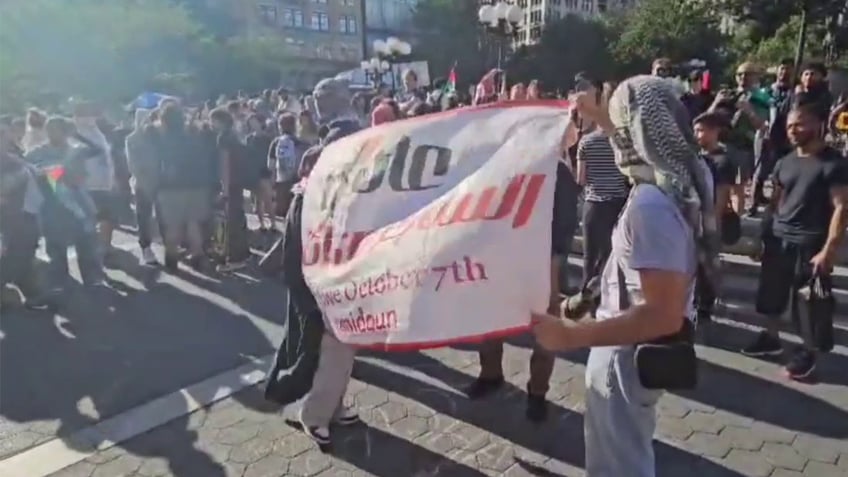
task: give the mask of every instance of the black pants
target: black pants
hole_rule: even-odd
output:
[[[611,251],[611,238],[614,227],[620,212],[626,200],[625,198],[594,202],[586,201],[583,206],[583,287],[593,278],[602,272]]]
[[[810,317],[808,313],[799,313],[799,307],[803,305],[799,300],[798,291],[810,282],[813,273],[809,260],[821,250],[823,244],[799,244],[787,242],[778,237],[770,236],[764,239],[764,247],[758,289],[756,307],[757,312],[777,320],[790,307],[792,321],[802,334],[806,347],[817,348],[818,344],[814,342],[814,337],[803,331],[817,328],[819,323],[800,323],[801,319],[820,321],[827,323],[831,326],[833,321],[832,310],[829,316],[820,316]],[[830,292],[832,288],[831,276],[821,276],[823,286]]]
[[[247,259],[250,254],[246,218],[244,208],[244,200],[240,189],[237,193],[231,193],[226,202],[225,220],[226,224],[225,250],[227,262],[239,262]]]
[[[27,213],[4,216],[4,248],[2,258],[2,267],[0,267],[0,281],[4,285],[8,283],[16,285],[25,297],[32,298],[40,292],[34,267],[36,251],[40,234],[36,217]]]
[[[702,266],[698,265],[695,287],[695,303],[697,312],[699,316],[706,316],[711,317],[713,313],[716,297],[716,293],[711,283],[705,277]]]
[[[160,234],[164,236],[164,225],[161,219],[161,215],[158,210],[158,205],[155,200],[146,193],[141,191],[137,191],[136,196],[136,207],[135,212],[138,229],[139,239],[139,244],[142,249],[150,247],[152,242],[152,220],[155,213]]]

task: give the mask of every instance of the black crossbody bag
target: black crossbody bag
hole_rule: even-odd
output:
[[[649,342],[637,344],[635,349],[634,364],[637,370],[640,382],[644,388],[654,390],[690,390],[695,388],[697,384],[697,358],[694,346],[695,328],[689,319],[684,318],[682,327],[677,333],[656,339]],[[624,310],[630,307],[630,303],[624,273],[616,263],[618,277],[619,299],[620,310]]]

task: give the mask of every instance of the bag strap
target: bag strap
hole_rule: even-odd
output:
[[[626,279],[625,275],[623,271],[617,262],[616,263],[617,277],[618,281],[619,303],[619,310],[623,311],[629,308],[631,304],[630,303],[629,296],[626,284]]]

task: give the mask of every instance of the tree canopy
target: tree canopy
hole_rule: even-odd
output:
[[[575,73],[585,71],[604,78],[621,78],[634,74],[647,72],[654,57],[667,57],[677,64],[693,59],[705,60],[715,74],[721,76],[741,61],[754,60],[766,65],[794,56],[801,23],[801,12],[807,11],[806,59],[827,59],[833,64],[848,66],[848,26],[837,27],[836,20],[840,12],[848,19],[848,6],[844,0],[640,0],[638,7],[622,12],[611,11],[596,19],[573,15],[546,24],[541,37],[535,44],[518,47],[510,56],[508,77],[517,81],[541,79],[548,90],[568,87]],[[476,19],[477,2],[469,0],[422,0],[416,14],[416,23],[427,35],[416,51],[430,61],[431,71],[445,71],[453,61],[459,62],[459,68],[480,71],[495,64],[494,58],[486,55],[494,40],[484,34]],[[476,81],[479,76],[459,76],[462,81]]]
[[[478,2],[467,0],[420,0],[416,6],[413,21],[414,26],[419,32],[419,42],[416,46],[415,54],[426,59],[429,63],[429,69],[433,77],[446,76],[455,63],[457,67],[457,73],[463,82],[473,78],[473,82],[479,79],[487,65],[492,66],[495,58],[484,48],[485,44],[482,40],[477,18]]]
[[[282,67],[295,67],[286,55],[286,46],[280,37],[249,39],[232,36],[225,30],[213,30],[219,27],[211,10],[189,10],[186,6],[205,2],[162,0],[77,0],[73,2],[58,2],[54,0],[6,0],[0,20],[0,106],[4,110],[19,110],[26,104],[56,103],[71,96],[82,96],[93,100],[127,101],[145,89],[155,89],[168,93],[204,97],[221,92],[263,88],[279,80]]]

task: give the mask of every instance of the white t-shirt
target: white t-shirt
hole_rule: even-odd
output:
[[[644,303],[640,279],[639,270],[648,269],[668,270],[683,273],[693,278],[688,290],[687,316],[694,319],[694,280],[697,264],[693,232],[676,203],[654,185],[640,184],[634,188],[613,232],[611,253],[603,272],[601,282],[601,302],[596,314],[598,320],[620,316],[618,266],[622,269],[631,306]]]

